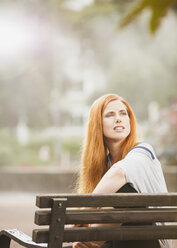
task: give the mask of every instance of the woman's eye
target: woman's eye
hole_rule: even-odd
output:
[[[127,115],[127,113],[125,112],[120,113],[123,115]]]
[[[114,116],[114,113],[109,113],[105,116],[108,117]]]

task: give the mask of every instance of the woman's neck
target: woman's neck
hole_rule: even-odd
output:
[[[120,152],[121,148],[120,150],[121,146],[121,142],[118,143],[118,142],[113,143],[112,141],[111,143],[107,144],[107,146],[109,150],[111,156],[111,160],[112,164],[113,164],[120,160],[122,156],[121,155],[121,150]]]

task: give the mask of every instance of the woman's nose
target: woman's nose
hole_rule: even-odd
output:
[[[120,117],[121,116],[116,116],[116,120],[115,121],[116,123],[120,123],[122,121]]]

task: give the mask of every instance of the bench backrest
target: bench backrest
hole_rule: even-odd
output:
[[[177,225],[173,223],[173,225],[152,225],[152,223],[159,222],[177,222],[177,193],[159,194],[120,193],[116,194],[103,194],[99,195],[93,194],[68,194],[46,195],[39,195],[36,199],[36,206],[42,209],[35,212],[35,223],[38,225],[48,225],[48,229],[39,229],[33,230],[33,241],[40,243],[48,243],[48,248],[57,248],[62,247],[62,242],[85,241],[96,241],[138,239],[177,239]],[[126,223],[126,226],[87,227],[69,228],[64,225],[71,224],[91,224],[93,223]],[[101,209],[104,207],[108,207],[110,209]],[[83,207],[88,209],[80,209]],[[43,208],[49,208],[47,210]]]

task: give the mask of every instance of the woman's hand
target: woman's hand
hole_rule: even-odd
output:
[[[101,246],[102,245],[98,242],[94,242],[90,241],[91,242],[74,242],[73,244],[73,248],[100,248]]]

